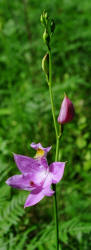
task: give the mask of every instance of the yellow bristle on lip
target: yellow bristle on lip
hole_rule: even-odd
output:
[[[39,148],[36,153],[35,158],[44,156],[44,152],[45,154],[44,150],[43,150]]]

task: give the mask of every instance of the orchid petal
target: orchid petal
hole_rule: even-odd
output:
[[[31,185],[30,175],[28,174],[24,175],[15,175],[7,179],[6,184],[8,184],[8,185],[13,187],[14,188],[23,189],[29,191],[33,190],[35,187],[35,185]]]
[[[38,187],[42,186],[46,178],[47,174],[47,172],[45,168],[41,165],[40,165],[38,169],[34,171],[30,171],[29,173],[26,173],[22,175],[15,175],[9,178],[9,179],[5,182],[9,185],[16,188],[27,190],[31,190],[35,188],[37,185],[37,187],[40,186]]]
[[[38,168],[46,170],[49,169],[48,163],[46,157],[40,157],[36,159],[36,160],[39,165],[39,167]]]
[[[37,191],[33,192],[35,191],[30,192],[32,193],[28,195],[30,196],[28,196],[24,206],[24,208],[27,207],[32,206],[36,204],[41,200],[43,199],[45,195],[44,194],[42,190],[40,191],[35,190]]]
[[[33,159],[33,158],[17,154],[14,154],[14,159],[18,168],[21,172],[22,173],[28,173],[32,172],[32,173],[38,170],[39,166],[39,164],[37,160],[38,159]]]
[[[53,174],[50,172],[48,172],[45,179],[43,184],[43,188],[45,188],[51,185],[52,184],[52,180]]]
[[[52,190],[50,186],[49,186],[44,189],[43,190],[44,195],[45,193],[45,196],[51,196],[56,192]]]
[[[56,184],[57,183],[62,179],[64,172],[65,162],[55,162],[49,165],[51,166],[48,168],[50,168],[50,172],[52,175],[52,183]]]

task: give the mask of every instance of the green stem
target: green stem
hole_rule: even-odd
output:
[[[57,124],[56,123],[55,112],[53,100],[52,87],[51,89],[52,79],[52,70],[51,55],[51,50],[49,50],[49,80],[48,82],[50,95],[51,105],[53,118],[55,131],[56,137],[56,148],[55,161],[58,161],[59,144],[59,140],[60,136],[58,134]],[[54,196],[54,212],[55,216],[56,232],[56,249],[59,250],[59,235],[58,220],[58,214],[57,203],[57,199],[56,186],[57,185],[53,184],[53,190],[55,191]]]
[[[59,250],[59,232],[58,219],[58,212],[57,201],[57,197],[56,186],[54,183],[53,188],[54,192],[55,190],[54,197],[54,213],[55,217],[56,231],[56,249]]]
[[[52,79],[52,70],[51,57],[51,50],[49,50],[49,81],[48,82],[50,95],[51,105],[53,118],[55,131],[56,135],[56,140],[58,136],[57,126],[56,123],[55,112],[53,100],[52,87],[51,89]]]
[[[58,161],[59,148],[59,140],[60,136],[57,136],[56,147],[55,162]]]

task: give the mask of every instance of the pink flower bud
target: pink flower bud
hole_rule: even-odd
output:
[[[72,121],[72,120],[74,116],[74,107],[72,103],[68,97],[66,96],[65,96],[61,105],[60,112],[58,118],[58,123],[64,124],[69,122]]]

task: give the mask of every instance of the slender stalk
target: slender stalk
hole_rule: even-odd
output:
[[[51,57],[51,50],[49,50],[49,81],[48,82],[50,95],[51,105],[53,118],[55,131],[56,135],[56,140],[58,136],[57,126],[56,123],[55,112],[53,100],[52,87],[51,88],[52,80],[52,70]]]
[[[52,70],[51,55],[51,50],[49,50],[49,80],[48,82],[50,95],[51,105],[53,118],[55,131],[56,137],[56,148],[55,161],[58,161],[59,144],[59,140],[60,136],[58,134],[57,124],[56,123],[55,112],[53,100],[52,87],[51,88],[52,80]],[[56,186],[57,185],[53,184],[53,190],[55,191],[54,196],[54,211],[55,217],[56,233],[56,249],[59,250],[59,235],[58,220],[58,214],[57,203],[57,199]]]
[[[54,209],[55,221],[56,229],[55,227],[56,231],[56,249],[59,250],[59,233],[58,220],[58,212],[57,201],[57,197],[56,186],[54,183],[53,188],[54,192],[55,190],[54,197]]]
[[[60,136],[57,136],[56,147],[55,162],[58,161],[59,149],[59,140]]]

